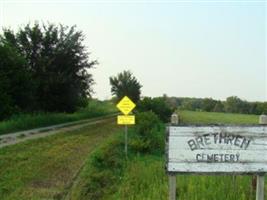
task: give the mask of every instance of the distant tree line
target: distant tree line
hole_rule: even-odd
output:
[[[201,111],[212,112],[221,112],[234,113],[251,114],[255,114],[259,115],[264,113],[267,114],[267,102],[250,102],[241,99],[236,96],[231,96],[226,99],[226,101],[215,100],[211,98],[197,98],[171,97],[167,97],[165,94],[165,98],[167,102],[171,107],[175,107],[181,110]]]
[[[48,111],[51,112],[73,112],[78,108],[85,105],[87,101],[87,97],[91,95],[93,80],[92,75],[87,71],[97,64],[97,60],[90,61],[86,47],[83,45],[84,37],[82,31],[76,31],[75,26],[69,27],[61,25],[56,27],[54,24],[42,25],[35,23],[33,26],[27,25],[16,32],[10,29],[4,29],[0,37],[0,119],[6,118],[15,113],[24,112]]]

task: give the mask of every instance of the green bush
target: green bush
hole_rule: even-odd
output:
[[[162,133],[161,122],[157,115],[151,111],[147,111],[149,112],[142,112],[137,114],[136,119],[136,124],[134,128],[134,132],[132,140],[130,141],[130,145],[133,150],[140,152],[146,153],[154,151],[162,150],[164,143],[163,145],[164,140],[162,140]]]
[[[119,179],[117,178],[123,175],[122,174],[124,169],[125,162],[124,147],[124,143],[122,137],[116,137],[106,143],[97,150],[92,156],[90,162],[85,165],[89,166],[88,171],[84,171],[82,175],[85,179],[85,181],[82,188],[81,195],[79,199],[83,200],[84,199],[92,199],[96,200],[101,199],[105,199],[105,195],[110,195],[115,192],[116,192]]]
[[[164,122],[169,122],[172,112],[173,114],[173,109],[171,109],[171,108],[163,97],[159,97],[155,98],[145,97],[143,100],[139,101],[138,106],[137,104],[137,109],[139,112],[152,111]]]
[[[123,152],[124,145],[123,140],[119,140],[119,139],[111,142],[104,146],[92,156],[92,162],[93,166],[99,169],[106,169],[110,168],[117,169],[121,169],[123,166],[124,150]]]

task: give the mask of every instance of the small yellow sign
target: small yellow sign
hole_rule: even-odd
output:
[[[135,103],[130,100],[132,99],[130,99],[126,96],[117,104],[117,107],[123,114],[127,115],[136,107]]]
[[[117,124],[122,125],[134,125],[135,123],[135,116],[133,115],[121,115],[117,116]]]

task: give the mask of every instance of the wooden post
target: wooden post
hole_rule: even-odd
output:
[[[264,200],[264,175],[258,175],[257,178],[257,185],[256,196],[256,200]]]
[[[264,200],[264,174],[262,175],[257,175],[257,185],[256,196],[256,200]],[[267,125],[267,115],[261,115],[259,118],[259,124]]]
[[[176,200],[176,175],[174,174],[170,174],[169,177],[169,200]],[[174,125],[178,125],[179,121],[178,115],[175,113],[173,113],[171,117],[171,124]]]
[[[173,175],[169,175],[169,200],[176,200],[176,175],[172,174]]]

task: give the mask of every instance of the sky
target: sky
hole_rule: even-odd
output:
[[[55,0],[16,1],[12,0],[0,0],[0,26],[16,30],[27,23],[42,22],[47,22],[72,26],[77,25],[77,30],[82,30],[86,38],[84,43],[88,48],[92,60],[97,59],[99,63],[95,69],[90,70],[94,77],[96,83],[94,87],[95,92],[94,96],[100,99],[107,99],[111,97],[109,77],[116,75],[124,70],[130,70],[142,85],[142,96],[161,96],[165,93],[169,96],[186,97],[209,97],[223,100],[230,96],[236,96],[249,101],[267,101],[266,29],[266,22],[267,18],[266,11],[267,1],[223,0],[215,1],[202,1],[198,0],[190,1],[151,0],[147,1],[115,1]]]

